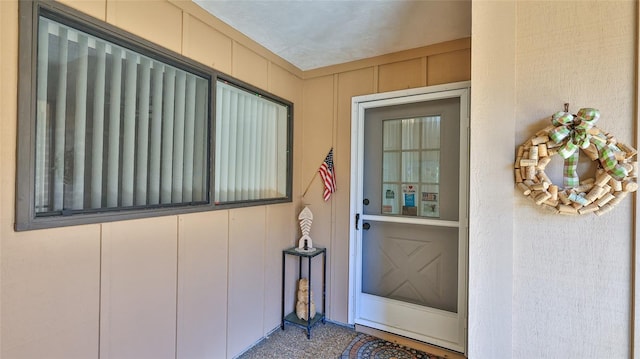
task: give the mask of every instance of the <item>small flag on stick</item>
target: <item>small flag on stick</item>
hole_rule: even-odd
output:
[[[323,197],[326,202],[329,199],[332,193],[336,191],[336,180],[334,168],[333,155],[333,147],[331,149],[321,165],[318,171],[320,174],[324,184],[324,190]]]

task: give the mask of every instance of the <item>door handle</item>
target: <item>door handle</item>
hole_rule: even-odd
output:
[[[369,223],[365,222],[362,226],[363,230],[369,230],[371,226]]]
[[[359,223],[360,215],[359,213],[356,213],[355,218],[355,229],[358,230],[359,230],[358,223]]]

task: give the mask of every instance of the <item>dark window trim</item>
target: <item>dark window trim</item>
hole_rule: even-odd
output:
[[[255,93],[262,97],[285,106],[288,110],[287,119],[287,162],[286,197],[256,200],[248,200],[233,202],[227,202],[214,205],[216,209],[225,209],[247,207],[259,205],[265,205],[292,202],[292,191],[293,183],[292,179],[293,169],[293,121],[294,105],[293,103],[274,94],[265,91],[247,83],[220,72],[217,72],[213,82],[213,92],[214,108],[216,107],[215,100],[217,97],[217,82],[220,81],[226,82],[231,85],[244,90]],[[212,169],[211,174],[215,179],[215,154],[212,150]],[[213,119],[214,127],[212,133],[215,143],[215,114]],[[211,190],[213,196],[213,186]]]
[[[209,116],[207,120],[210,135],[213,129],[214,102],[211,98],[216,71],[181,55],[59,3],[47,1],[21,1],[19,11],[20,20],[19,59],[19,95],[16,198],[16,212],[15,229],[18,231],[87,224],[205,211],[213,209],[211,190],[213,186],[213,177],[209,171],[209,182],[208,202],[203,204],[186,205],[161,205],[139,209],[132,208],[122,209],[103,209],[96,213],[88,211],[80,213],[71,212],[69,216],[36,216],[34,201],[35,173],[35,133],[36,111],[37,49],[38,23],[40,15],[71,26],[94,36],[99,37],[118,45],[205,78],[209,81]],[[213,136],[209,136],[207,158],[209,168],[213,166],[211,151],[213,147]]]
[[[16,181],[15,230],[20,231],[90,224],[200,212],[214,210],[292,202],[293,132],[293,103],[192,60],[179,54],[60,3],[50,1],[26,0],[19,3],[19,65]],[[131,208],[93,213],[76,214],[69,216],[36,216],[34,200],[35,176],[35,160],[36,84],[38,20],[41,13],[46,13],[48,18],[67,24],[86,32],[147,56],[194,73],[209,80],[209,116],[207,120],[209,128],[208,154],[209,178],[208,204],[180,205],[162,205],[140,209]],[[247,201],[218,204],[213,204],[215,144],[215,114],[216,84],[218,79],[259,94],[288,107],[287,188],[286,197],[264,200]]]

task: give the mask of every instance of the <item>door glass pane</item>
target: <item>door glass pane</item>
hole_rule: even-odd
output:
[[[418,184],[402,184],[402,215],[411,216],[418,216],[417,209],[417,193]]]
[[[399,182],[400,168],[400,152],[383,152],[383,182]]]
[[[439,183],[440,157],[440,151],[435,150],[433,151],[422,151],[422,157],[421,172],[422,182],[433,183]]]
[[[412,150],[419,149],[420,145],[420,133],[419,129],[423,119],[421,118],[402,119],[402,150]]]
[[[370,221],[371,229],[363,232],[362,265],[362,292],[369,294],[407,302],[452,312],[457,312],[458,239],[458,228],[401,224]]]
[[[405,119],[390,119],[382,121],[383,140],[382,177],[382,201],[378,202],[381,214],[396,214],[410,216],[439,217],[440,213],[439,209],[440,157],[440,116],[428,116]]]
[[[422,121],[422,149],[440,149],[440,126],[441,116],[430,116],[428,117],[424,117]]]
[[[384,121],[383,140],[383,148],[385,151],[390,150],[400,150],[401,138],[400,134],[401,126],[401,121]]]
[[[382,192],[382,214],[400,214],[400,207],[399,203],[400,195],[400,189],[398,184],[384,184]]]
[[[420,216],[427,217],[440,217],[439,200],[440,195],[439,192],[439,185],[422,185],[421,187]]]
[[[402,152],[402,182],[419,182],[420,178],[420,152]]]

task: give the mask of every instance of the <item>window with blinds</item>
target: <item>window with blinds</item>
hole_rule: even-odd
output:
[[[44,17],[39,18],[35,174],[35,209],[37,214],[59,213],[141,206],[172,205],[207,201],[207,154],[208,80],[202,77],[101,39]]]
[[[227,203],[289,198],[289,147],[291,143],[290,132],[290,106],[284,103],[225,81],[218,81],[216,94],[215,167],[214,194],[215,202],[220,204]]]
[[[292,103],[237,80],[56,2],[37,1],[20,1],[20,53],[17,189],[16,194],[16,230],[24,230],[275,203],[291,201],[292,165]]]

